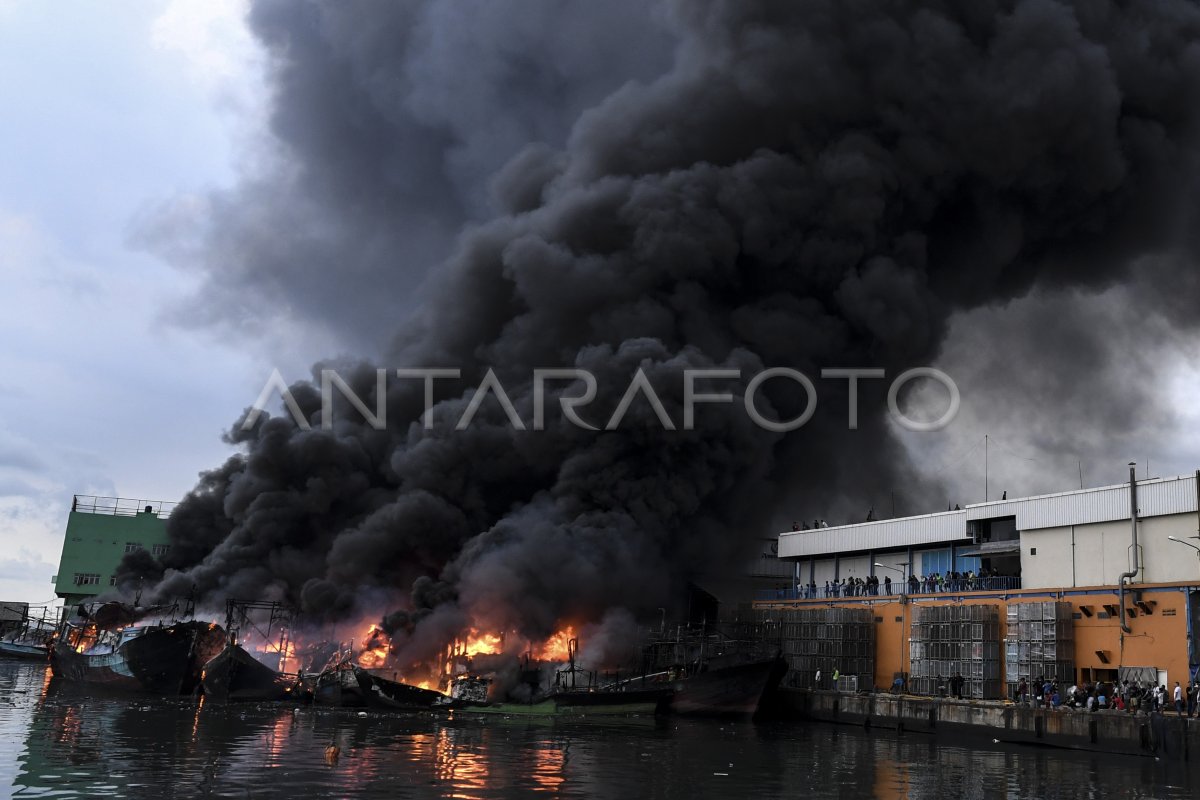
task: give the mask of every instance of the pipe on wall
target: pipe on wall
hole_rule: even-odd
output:
[[[1136,462],[1130,462],[1129,469],[1132,551],[1132,559],[1131,570],[1120,575],[1118,583],[1119,597],[1119,613],[1121,630],[1126,634],[1131,633],[1131,629],[1127,621],[1124,603],[1124,596],[1125,582],[1137,576],[1140,570],[1137,534],[1137,518],[1138,512],[1136,478]]]

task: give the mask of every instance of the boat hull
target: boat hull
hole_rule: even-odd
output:
[[[458,713],[490,715],[569,718],[576,717],[653,715],[658,707],[658,702],[636,702],[602,705],[560,705],[551,700],[530,704],[514,703],[505,703],[483,706],[468,706],[458,709]]]
[[[541,701],[534,703],[500,703],[488,705],[470,705],[459,708],[462,713],[493,714],[515,716],[558,717],[578,717],[652,715],[664,711],[670,703],[671,690],[665,689],[643,689],[624,691],[572,691],[556,693]]]
[[[96,685],[114,689],[170,695],[190,694],[200,686],[202,668],[224,645],[225,633],[219,626],[198,622],[186,622],[149,630],[123,643],[112,652],[98,654],[78,653],[65,644],[59,644],[51,650],[50,661],[54,677],[64,680]]]
[[[260,662],[239,645],[228,645],[203,667],[202,680],[205,697],[219,703],[292,700],[300,697],[296,677],[273,670]]]
[[[671,713],[688,716],[705,716],[752,717],[758,712],[764,698],[777,688],[787,669],[787,662],[781,658],[753,661],[713,669],[674,682],[674,693],[670,707]]]
[[[316,704],[358,708],[366,707],[395,710],[426,710],[446,704],[446,696],[438,692],[383,678],[359,667],[344,664],[318,676],[313,691],[313,699]]]
[[[341,707],[365,707],[367,703],[366,694],[360,682],[352,669],[340,667],[323,672],[317,676],[313,685],[313,703]]]
[[[35,645],[16,642],[0,642],[0,657],[46,661],[49,655],[49,649],[44,645]]]
[[[410,710],[425,710],[446,702],[446,696],[439,692],[387,679],[364,670],[359,670],[359,677],[365,683],[363,687],[368,704],[374,707]]]

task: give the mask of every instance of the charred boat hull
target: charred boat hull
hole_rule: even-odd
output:
[[[63,642],[58,644],[50,652],[51,667],[55,678],[117,689],[171,695],[190,694],[200,685],[202,668],[224,645],[225,633],[219,626],[198,622],[186,622],[147,630],[119,644],[113,651],[105,653],[79,653]]]
[[[432,708],[445,702],[446,696],[439,692],[387,679],[364,670],[360,670],[360,676],[364,676],[368,684],[365,688],[368,704],[375,707],[410,710],[422,710]]]
[[[325,671],[317,678],[313,692],[313,701],[319,704],[346,707],[366,707],[396,710],[427,710],[444,704],[447,698],[442,693],[383,678],[357,666],[343,665],[337,668]]]
[[[672,714],[699,716],[753,717],[758,711],[764,698],[776,689],[787,670],[787,663],[781,658],[753,661],[716,668],[674,681],[674,693],[670,707]]]
[[[298,680],[296,676],[278,672],[261,663],[243,648],[237,645],[228,645],[204,666],[202,679],[205,696],[218,703],[291,700],[298,698],[302,694],[298,689]]]

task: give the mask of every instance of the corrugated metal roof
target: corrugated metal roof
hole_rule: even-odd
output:
[[[1045,528],[1129,519],[1129,488],[1127,483],[1110,486],[1025,498],[968,505],[966,510],[969,521],[1004,517],[1016,517],[1016,529],[1023,531]],[[1140,518],[1197,511],[1195,475],[1137,481]]]
[[[878,550],[943,542],[969,538],[966,531],[966,511],[961,510],[920,516],[869,522],[805,531],[782,533],[779,537],[779,558],[806,557],[831,553]]]
[[[932,544],[967,539],[967,521],[1015,516],[1017,531],[1129,519],[1129,488],[1128,483],[1025,498],[968,505],[964,510],[779,534],[779,558],[794,558]],[[1197,511],[1195,475],[1137,481],[1139,516],[1143,518]]]

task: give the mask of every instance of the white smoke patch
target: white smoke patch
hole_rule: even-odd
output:
[[[996,498],[1048,493],[1121,482],[1128,461],[1139,462],[1139,474],[1172,475],[1193,471],[1200,442],[1195,434],[1196,344],[1194,337],[1173,325],[1154,305],[1137,304],[1139,293],[1116,287],[1096,293],[1066,289],[1039,291],[1020,299],[956,314],[937,364],[956,380],[963,398],[959,415],[946,429],[932,433],[901,433],[915,471],[926,480],[943,486],[947,503],[962,504]],[[928,399],[931,410],[945,407],[938,399]]]

